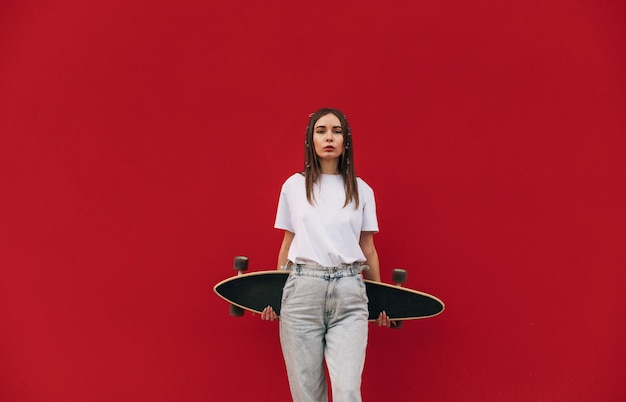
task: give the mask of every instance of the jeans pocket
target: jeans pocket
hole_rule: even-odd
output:
[[[294,291],[296,284],[297,276],[292,274],[291,273],[288,277],[284,286],[282,295],[281,304],[285,304],[286,301],[290,298]]]
[[[364,280],[364,279],[361,275],[357,275],[356,278],[357,278],[357,282],[359,285],[362,291],[362,295],[363,299],[364,302],[368,304],[369,300],[367,296],[366,286]]]

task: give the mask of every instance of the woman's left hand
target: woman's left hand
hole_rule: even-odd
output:
[[[273,321],[278,319],[279,318],[271,306],[268,305],[262,312],[261,315],[261,319],[264,320]]]
[[[390,320],[385,311],[382,311],[379,315],[376,321],[377,326],[390,327],[395,326],[395,321]]]

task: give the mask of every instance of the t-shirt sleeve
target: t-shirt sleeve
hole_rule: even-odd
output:
[[[278,205],[274,227],[277,229],[287,230],[291,232],[295,232],[291,220],[291,212],[288,200],[287,191],[287,183],[284,183],[281,189]]]
[[[373,232],[377,233],[379,229],[376,211],[376,205],[374,193],[371,187],[365,184],[364,187],[362,203],[363,201],[363,213],[362,226],[361,231]]]

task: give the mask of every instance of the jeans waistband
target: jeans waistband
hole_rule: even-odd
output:
[[[282,269],[289,270],[294,275],[315,277],[319,278],[330,279],[353,276],[360,275],[363,270],[369,270],[368,266],[360,262],[356,262],[351,264],[342,264],[335,266],[325,266],[318,264],[296,264],[290,261]]]

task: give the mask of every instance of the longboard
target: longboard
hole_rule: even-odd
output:
[[[278,316],[280,313],[282,291],[290,271],[270,270],[272,271],[261,271],[238,275],[222,281],[215,285],[214,290],[217,295],[233,305],[252,312],[260,314],[264,308],[270,304]],[[421,319],[436,316],[444,310],[444,303],[436,297],[426,293],[390,284],[365,280],[368,299],[369,321],[375,321],[381,311],[385,311],[391,320],[398,321]]]

